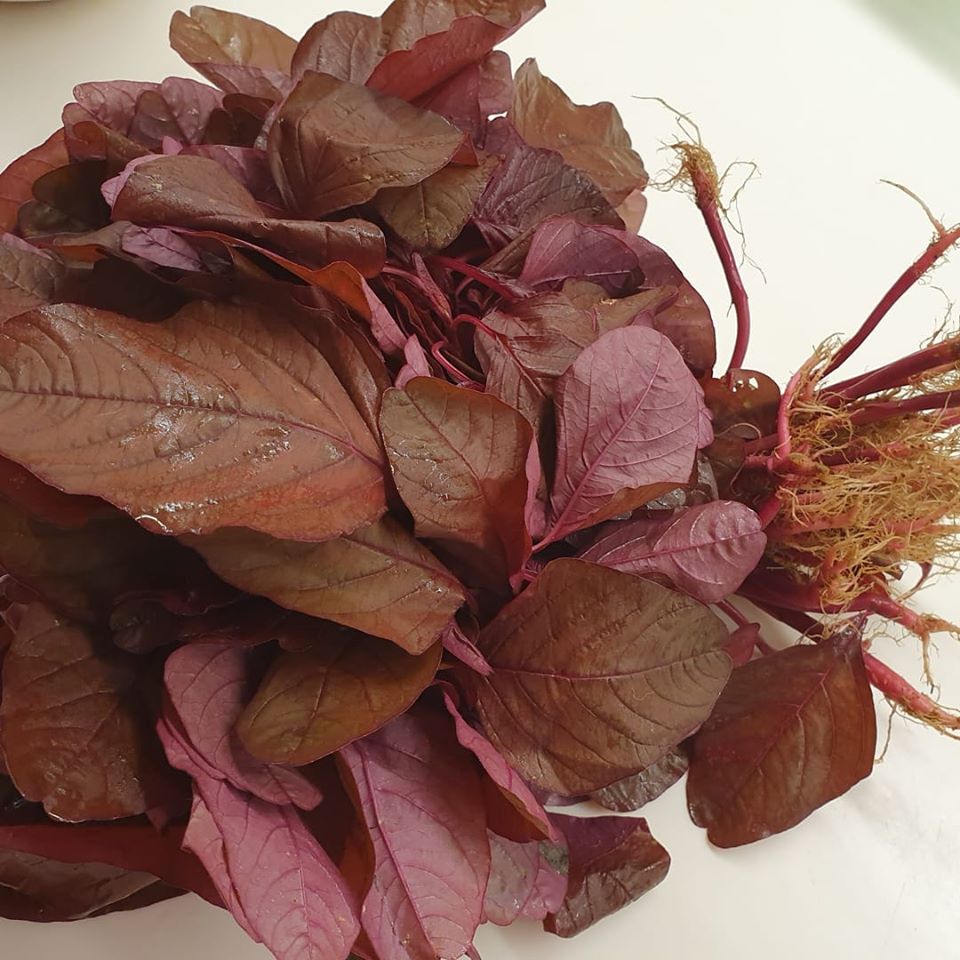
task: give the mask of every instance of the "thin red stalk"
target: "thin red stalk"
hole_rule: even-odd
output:
[[[728,371],[742,367],[749,344],[751,325],[748,294],[741,278],[736,258],[723,224],[718,204],[715,185],[709,177],[694,169],[690,172],[697,204],[721,264],[734,308],[737,321],[737,335]]]
[[[849,359],[870,335],[890,310],[960,237],[960,227],[956,227],[939,235],[926,249],[901,275],[889,289],[858,330],[837,352],[825,370],[824,375],[833,372]]]
[[[730,602],[726,600],[722,600],[715,603],[715,606],[719,609],[731,620],[739,627],[745,627],[750,625],[751,623],[741,611]]]
[[[460,260],[439,255],[430,258],[431,262],[452,271],[468,277],[503,297],[512,300],[517,297],[508,285],[502,283],[486,272],[479,268]]]
[[[934,410],[946,410],[960,407],[960,390],[949,390],[893,401],[868,403],[856,410],[851,417],[851,422],[856,425],[865,425],[913,413]]]
[[[477,386],[476,382],[457,368],[454,364],[443,355],[442,351],[443,347],[447,345],[445,341],[439,341],[431,345],[431,354],[437,362],[459,385],[464,386],[468,385]]]
[[[916,352],[864,374],[824,388],[831,401],[834,397],[845,400],[856,399],[871,393],[881,392],[905,385],[920,374],[932,372],[941,367],[948,367],[960,360],[960,338],[955,338]]]

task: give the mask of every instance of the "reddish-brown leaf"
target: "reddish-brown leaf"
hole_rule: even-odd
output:
[[[519,571],[531,548],[524,518],[527,496],[526,463],[533,434],[526,420],[515,410],[491,396],[459,388],[434,378],[423,377],[412,380],[403,390],[389,390],[384,396],[380,417],[383,440],[398,491],[415,519],[417,536],[433,539],[484,583],[502,583]]]
[[[61,260],[55,256],[41,251],[12,236],[0,236],[0,323],[32,308],[52,302],[65,277],[66,269]]]
[[[491,871],[484,898],[484,916],[487,921],[502,926],[508,926],[519,918],[542,920],[561,907],[567,888],[567,859],[564,847],[546,842],[515,842],[490,832],[491,860]]]
[[[232,529],[188,541],[220,577],[246,591],[267,597],[284,607],[330,620],[392,641],[411,653],[419,654],[432,645],[466,597],[462,586],[429,552],[388,516],[378,523],[338,538],[312,544],[275,539],[250,530]]]
[[[47,173],[67,163],[68,157],[62,128],[51,135],[46,141],[10,163],[0,174],[0,233],[10,232],[16,227],[18,211],[21,205],[33,197],[32,189],[34,182]]]
[[[644,819],[608,816],[585,818],[556,815],[552,818],[566,839],[569,858],[568,889],[562,906],[544,921],[544,929],[563,938],[572,937],[645,894],[664,879],[671,864],[667,851],[653,838]]]
[[[420,250],[440,250],[455,240],[471,217],[477,201],[498,163],[495,159],[489,158],[477,166],[447,166],[419,183],[409,187],[384,189],[376,198],[375,205],[387,225],[412,246]]]
[[[201,74],[227,92],[274,98],[282,91],[289,72],[297,42],[276,28],[252,17],[202,6],[193,6],[188,15],[180,11],[174,13],[170,27],[170,43],[174,50]]]
[[[81,919],[103,912],[154,885],[157,879],[149,874],[129,872],[120,868],[99,863],[63,863],[33,854],[0,848],[0,913],[4,918],[40,922],[58,922]]]
[[[61,619],[39,602],[27,608],[4,660],[2,705],[0,711],[4,755],[12,778],[23,797],[42,803],[50,816],[65,821],[108,820],[138,815],[150,808],[149,784],[162,762],[149,726],[141,713],[134,687],[137,676],[136,662],[84,628]]]
[[[64,490],[104,497],[155,529],[168,533],[205,532],[227,525],[244,525],[277,535],[314,539],[330,537],[376,519],[385,508],[381,455],[377,442],[313,341],[309,325],[291,320],[278,324],[275,312],[253,307],[198,303],[189,306],[162,325],[145,324],[91,308],[64,306],[44,308],[8,321],[0,331],[0,451]],[[28,434],[19,427],[26,418],[32,425]]]
[[[507,116],[526,141],[533,146],[559,151],[567,163],[586,173],[602,190],[610,203],[615,206],[624,201],[633,191],[644,187],[649,179],[642,161],[631,145],[631,141],[616,107],[607,101],[587,107],[573,103],[557,84],[541,74],[535,60],[529,58],[517,70],[512,104]]]
[[[324,74],[308,73],[285,101],[270,132],[268,151],[274,176],[286,202],[307,218],[317,219],[326,214],[367,201],[384,187],[408,187],[425,179],[446,165],[463,141],[463,133],[440,116],[414,107],[406,102]]]
[[[16,580],[37,592],[54,609],[73,618],[87,622],[103,621],[122,595],[146,589],[169,590],[175,595],[201,594],[217,587],[216,581],[199,559],[173,540],[153,536],[123,514],[102,504],[99,511],[64,527],[35,516],[9,500],[0,498],[0,566]]]
[[[706,827],[711,843],[730,848],[758,840],[793,827],[820,806],[841,795],[872,772],[876,742],[876,714],[859,642],[839,638],[813,646],[797,646],[754,660],[735,670],[708,721],[695,737],[686,794],[691,815],[696,824]]]
[[[630,777],[594,792],[590,795],[592,800],[607,809],[619,812],[630,812],[638,809],[654,799],[679,780],[686,772],[689,766],[687,754],[682,748],[668,753],[657,762]]]
[[[191,229],[230,244],[233,237],[264,244],[287,254],[307,267],[323,266],[335,261],[349,262],[366,276],[375,276],[383,266],[385,251],[383,235],[379,228],[365,220],[351,219],[337,223],[278,219],[265,216],[260,205],[243,184],[231,177],[217,161],[203,156],[172,155],[150,159],[137,165],[127,172],[113,208],[113,218],[148,225],[152,224]]]
[[[370,733],[407,709],[434,678],[443,648],[439,642],[420,656],[411,656],[392,643],[318,622],[318,639],[309,651],[279,654],[239,721],[238,732],[246,748],[256,757],[273,763],[301,765],[313,762]]]
[[[706,608],[680,594],[621,573],[576,560],[557,560],[549,564],[536,582],[499,613],[481,633],[480,648],[494,670],[490,676],[462,675],[488,737],[520,774],[544,790],[575,796],[604,787],[653,764],[704,722],[730,673],[730,661],[723,649],[728,634],[721,621]]]

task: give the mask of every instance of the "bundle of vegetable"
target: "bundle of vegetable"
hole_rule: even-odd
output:
[[[590,799],[617,814],[637,809],[689,772],[689,809],[717,845],[740,845],[788,828],[871,773],[877,734],[871,683],[902,709],[949,733],[960,721],[864,650],[865,614],[896,620],[922,639],[951,625],[914,613],[895,589],[908,563],[927,573],[953,555],[959,494],[956,337],[846,382],[831,378],[896,301],[958,238],[943,227],[849,343],[820,350],[783,391],[743,365],[749,332],[747,301],[724,228],[715,169],[700,145],[681,144],[678,180],[694,193],[729,280],[740,329],[731,369],[718,378],[710,310],[668,255],[638,235],[648,177],[612,105],[576,106],[528,60],[515,72],[497,46],[543,6],[542,0],[395,0],[381,18],[333,13],[296,41],[257,20],[201,7],[173,18],[172,45],[215,86],[185,79],[80,84],[54,136],[0,173],[0,564],[3,570],[0,814],[0,915],[56,921],[141,906],[190,890],[230,910],[242,928],[281,958],[457,958],[470,953],[477,925],[534,917],[559,936],[571,936],[658,884],[670,861],[641,818],[547,813],[570,799]],[[737,594],[801,631],[808,642],[773,652],[732,598]]]

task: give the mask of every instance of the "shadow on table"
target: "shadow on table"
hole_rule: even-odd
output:
[[[883,18],[929,60],[955,82],[960,84],[960,2],[956,0],[858,0],[861,6]]]

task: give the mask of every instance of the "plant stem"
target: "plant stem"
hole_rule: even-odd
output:
[[[507,284],[501,282],[487,272],[464,261],[439,255],[430,258],[431,262],[452,271],[468,277],[508,300],[515,300],[517,295]]]
[[[926,249],[901,275],[889,289],[855,334],[842,345],[824,371],[824,375],[830,374],[847,361],[866,340],[890,310],[960,237],[960,226],[940,234]]]
[[[735,255],[723,224],[714,184],[710,178],[701,174],[698,169],[691,169],[691,179],[695,193],[696,201],[721,264],[734,308],[737,322],[737,335],[727,373],[743,366],[749,344],[751,325],[748,294],[742,280]]]
[[[824,389],[831,401],[835,396],[839,400],[857,399],[871,393],[881,392],[905,385],[918,375],[934,371],[940,367],[948,367],[960,360],[960,338],[952,338],[860,375]]]
[[[949,390],[893,401],[868,403],[856,410],[851,417],[851,422],[856,425],[865,425],[917,412],[933,410],[946,410],[960,407],[960,390]]]

